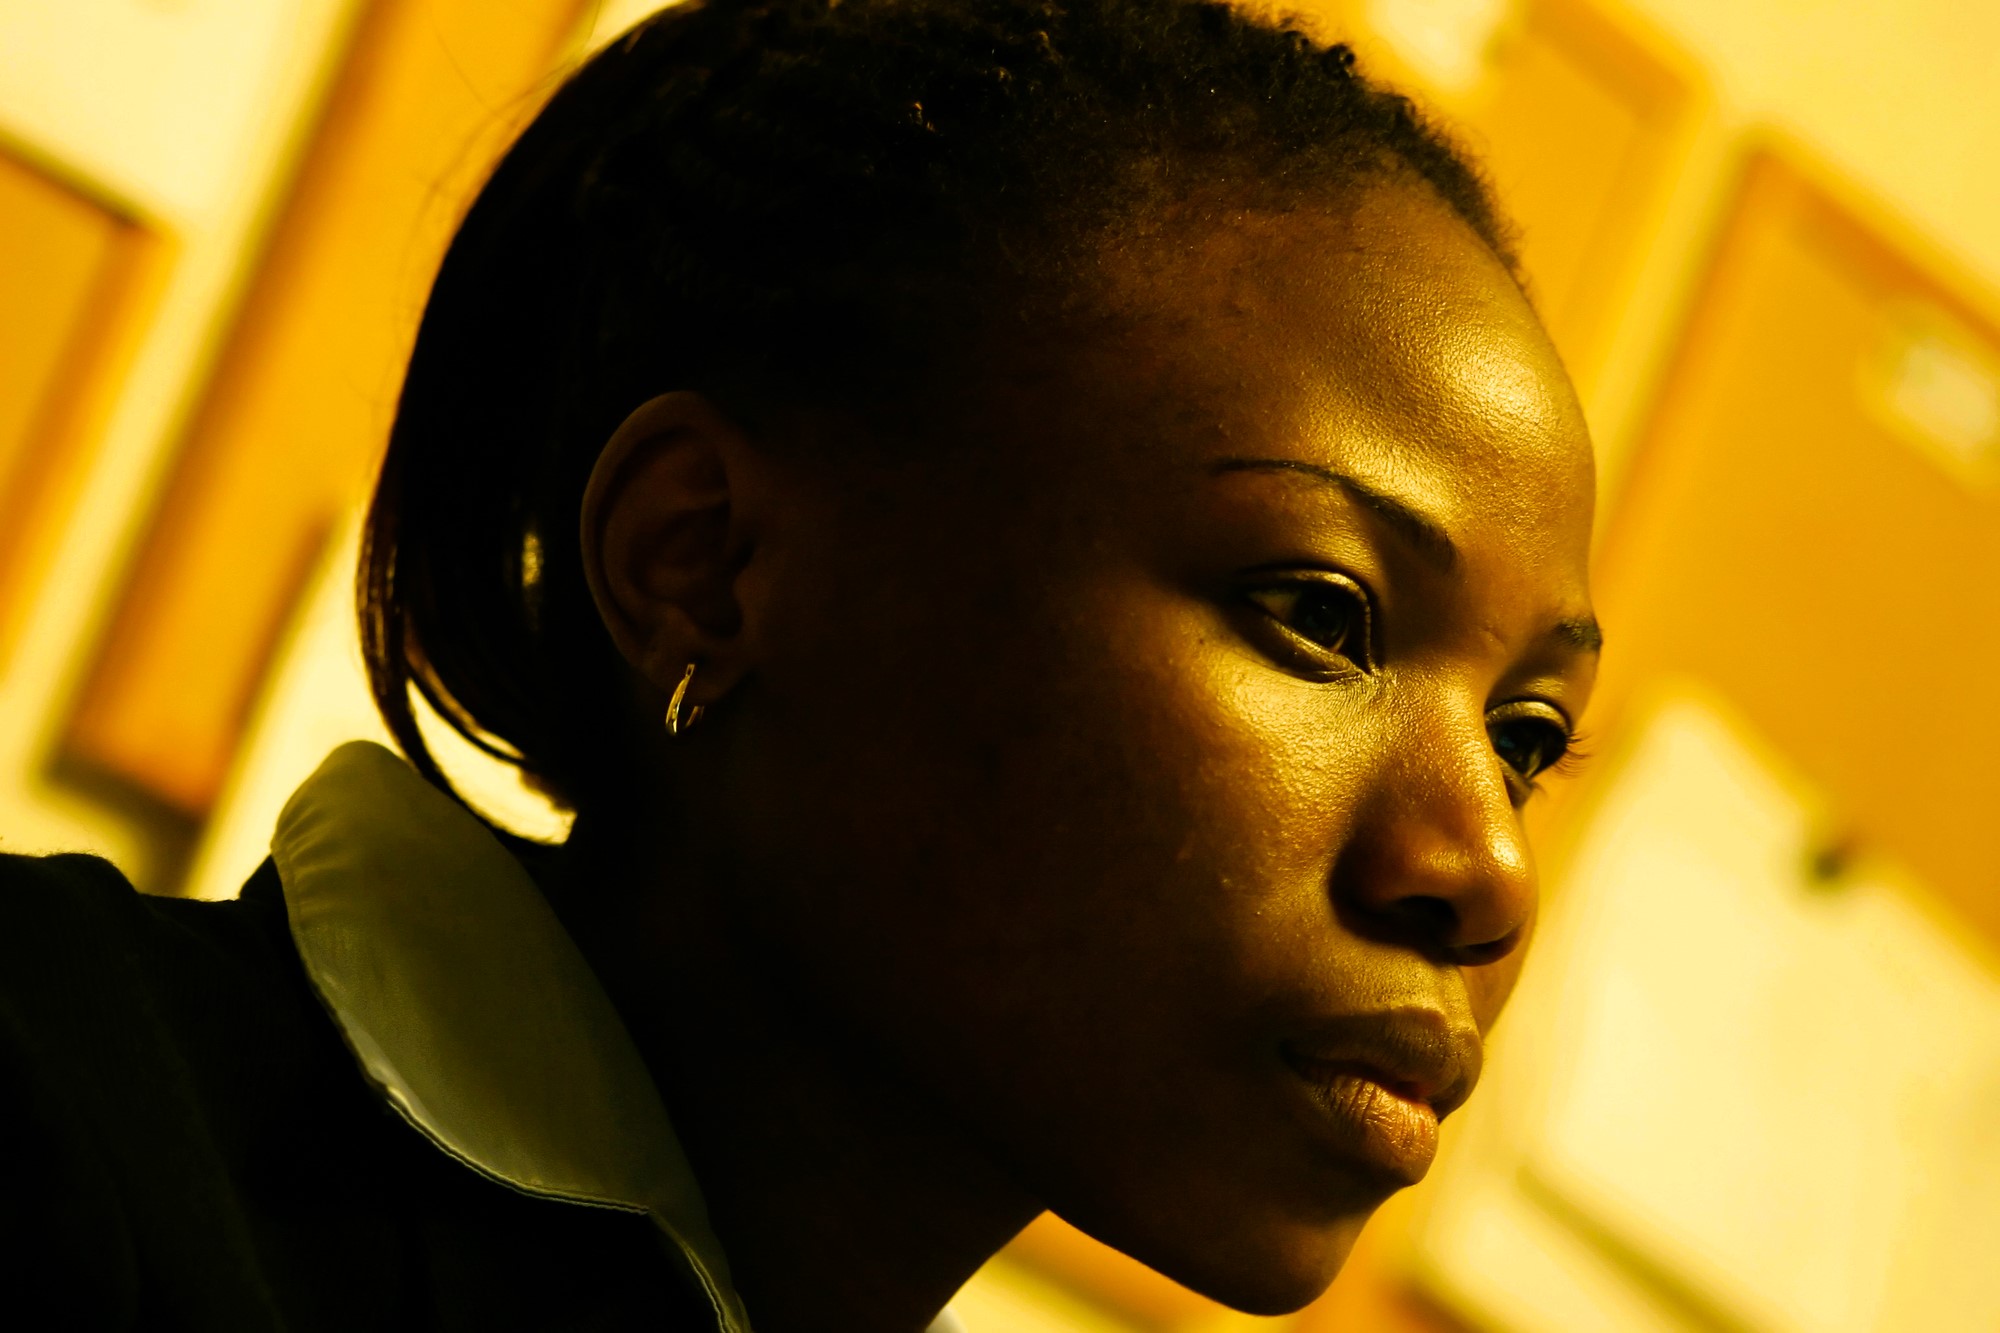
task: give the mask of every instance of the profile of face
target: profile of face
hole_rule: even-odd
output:
[[[703,723],[659,747],[677,865],[705,867],[739,966],[795,1007],[801,1033],[960,1135],[1047,1208],[1197,1290],[1253,1312],[1296,1309],[1331,1282],[1362,1224],[1387,1196],[1426,1174],[1442,1119],[1473,1091],[1485,1034],[1515,984],[1538,894],[1521,811],[1586,706],[1597,650],[1586,576],[1594,485],[1589,441],[1571,387],[1532,310],[1491,250],[1423,186],[1387,180],[1337,210],[1239,214],[1109,256],[1116,332],[1022,357],[968,397],[961,438],[862,460],[759,446],[684,394],[648,405],[613,442],[586,505],[585,540],[595,593],[623,653],[662,698],[693,660]]]

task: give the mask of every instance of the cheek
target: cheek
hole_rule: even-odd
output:
[[[868,1067],[893,1071],[1027,1175],[1029,1187],[1087,1228],[1180,1274],[1273,1275],[1310,1294],[1329,1277],[1358,1222],[1386,1192],[1329,1162],[1303,1133],[1278,1035],[1303,1012],[1352,1008],[1366,968],[1335,919],[1328,874],[1374,762],[1365,699],[1289,678],[1252,656],[1208,607],[1151,580],[1115,572],[1018,597],[1001,623],[1032,628],[998,641],[977,631],[987,593],[957,597],[919,628],[882,626],[870,665],[889,706],[874,710],[829,707],[817,672],[768,682],[784,691],[784,725],[744,738],[743,752],[765,755],[727,802],[758,811],[729,835],[752,869],[757,951],[813,1009],[820,1031],[878,1054]]]
[[[1091,1116],[1130,1135],[1148,1118],[1206,1124],[1213,1143],[1232,1138],[1229,1083],[1270,1046],[1262,1030],[1273,1014],[1314,1003],[1342,985],[1328,875],[1368,759],[1358,728],[1340,737],[1333,691],[1292,680],[1251,658],[1191,601],[1136,580],[1116,580],[1035,607],[1037,632],[974,654],[932,649],[974,679],[958,690],[910,680],[893,717],[824,745],[792,767],[797,815],[821,828],[810,849],[812,886],[779,915],[833,1003],[851,1009],[853,1024],[887,1039],[920,1078],[949,1086],[950,1099],[1012,1122],[994,1132],[1078,1137]]]
[[[1037,722],[996,741],[995,807],[1025,812],[1008,842],[1024,873],[1052,889],[1042,903],[1053,918],[1071,914],[1125,923],[1101,940],[1106,948],[1157,952],[1178,971],[1254,972],[1254,958],[1296,940],[1302,914],[1324,921],[1326,869],[1363,766],[1358,747],[1328,742],[1326,706],[1246,654],[1198,603],[1134,582],[1060,620],[1072,630],[1050,645]]]
[[[1482,1034],[1489,1033],[1513,993],[1530,950],[1533,938],[1532,934],[1506,957],[1487,966],[1467,968],[1462,971],[1474,1020]]]
[[[1176,1023],[1219,1027],[1231,1008],[1304,972],[1328,915],[1324,873],[1360,763],[1352,747],[1328,743],[1324,688],[1290,682],[1246,656],[1200,604],[1140,578],[1109,576],[1028,590],[987,588],[974,581],[884,598],[889,605],[854,611],[844,625],[872,650],[830,648],[769,685],[785,692],[783,734],[745,738],[744,752],[780,754],[753,777],[759,813],[738,835],[744,853],[765,867],[755,876],[784,898],[762,915],[827,986],[861,1009],[856,1024],[927,1025],[909,1044],[940,1040],[939,1024],[977,1025],[990,1040],[1030,1047],[1052,1028],[1117,1032],[1128,1048],[1150,1024],[1154,1042],[1191,1039]],[[915,624],[893,612],[910,605],[928,610]],[[935,997],[912,1015],[909,993]],[[985,626],[1031,627],[996,637]]]

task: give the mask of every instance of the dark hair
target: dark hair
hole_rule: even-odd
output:
[[[442,264],[422,321],[367,525],[359,576],[361,635],[375,699],[397,741],[429,779],[450,790],[415,723],[411,687],[475,744],[516,764],[560,802],[579,809],[612,800],[634,772],[618,661],[584,584],[576,526],[582,493],[601,446],[633,407],[664,391],[693,388],[746,415],[765,405],[859,406],[910,390],[979,328],[1030,318],[1034,294],[1082,290],[1094,242],[1112,226],[1221,189],[1245,205],[1341,194],[1365,176],[1402,173],[1427,184],[1511,265],[1506,238],[1476,171],[1401,97],[1366,82],[1345,46],[1321,44],[1292,25],[1204,0],[695,0],[647,20],[571,76],[510,150],[470,210]]]

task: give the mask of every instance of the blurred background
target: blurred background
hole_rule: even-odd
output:
[[[1535,293],[1581,389],[1603,460],[1599,601],[1611,643],[1586,774],[1533,809],[1548,891],[1543,935],[1479,1096],[1453,1123],[1433,1178],[1390,1205],[1324,1302],[1282,1321],[1231,1315],[1050,1220],[1036,1225],[959,1297],[973,1333],[1279,1330],[1998,1330],[2000,1316],[2000,4],[1967,0],[1317,0],[1301,8],[1451,122],[1483,153],[1521,230]],[[655,6],[623,0],[0,0],[0,847],[101,851],[152,892],[226,897],[258,862],[278,805],[334,742],[375,735],[347,604],[355,529],[432,267],[481,172],[565,70]],[[558,836],[562,820],[459,746],[455,765],[483,805],[527,832]]]

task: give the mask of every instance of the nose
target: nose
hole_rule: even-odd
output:
[[[1384,767],[1379,781],[1359,811],[1359,823],[1335,865],[1333,889],[1339,909],[1360,931],[1463,966],[1497,962],[1522,944],[1535,911],[1538,888],[1535,867],[1517,814],[1482,719],[1473,727],[1455,726],[1448,741],[1433,731],[1424,743],[1402,745]]]

